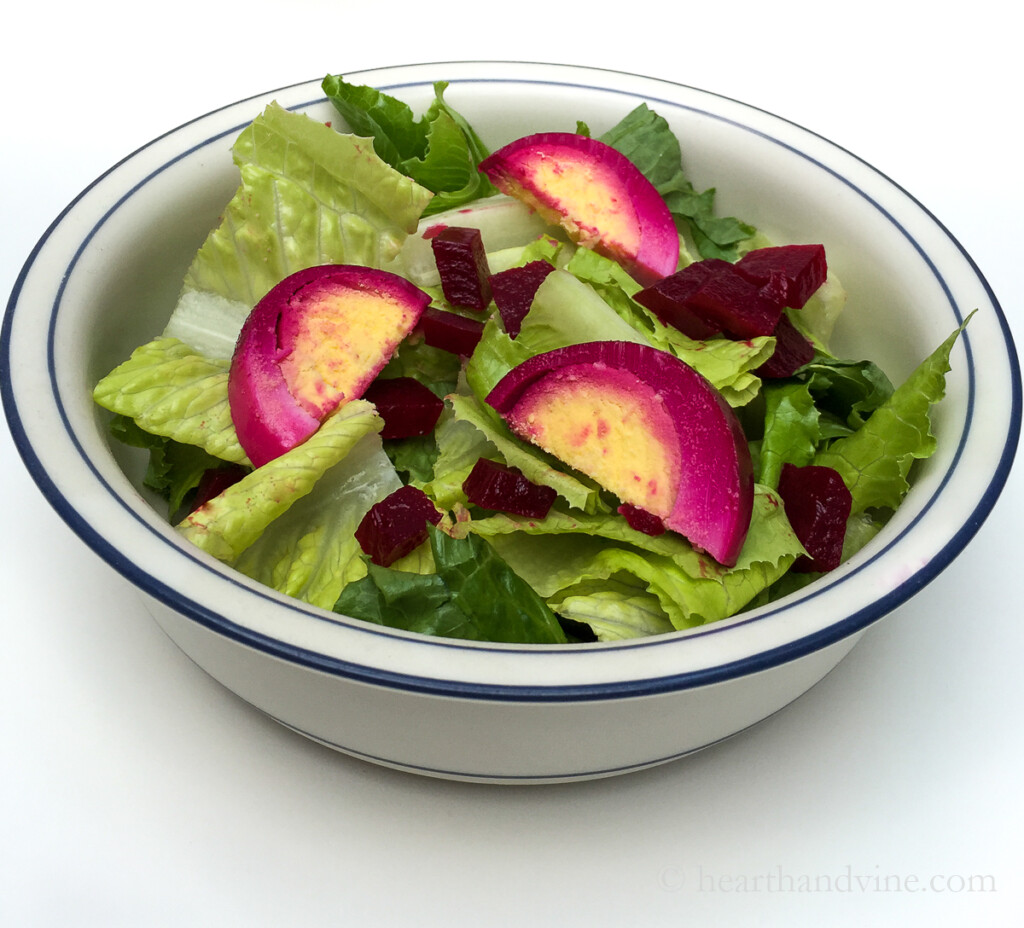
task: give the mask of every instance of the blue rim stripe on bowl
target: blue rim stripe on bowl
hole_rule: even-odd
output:
[[[319,670],[367,682],[421,692],[444,693],[473,698],[533,701],[621,698],[701,686],[769,668],[820,649],[862,629],[907,600],[945,568],[975,534],[1002,488],[1012,462],[1019,434],[1021,410],[1020,372],[1007,323],[989,286],[961,245],[915,200],[968,261],[992,301],[1008,348],[1013,378],[1011,430],[997,468],[972,517],[928,564],[878,601],[828,628],[759,655],[701,670],[645,680],[570,686],[514,686],[480,684],[388,673],[290,646],[235,624],[158,581],[123,556],[86,523],[45,474],[22,429],[6,373],[0,386],[18,449],[48,501],[89,546],[130,581],[155,598],[210,629],[265,652]],[[954,317],[960,322],[964,316],[941,277],[921,247],[876,201],[841,175],[783,141],[754,128],[700,108],[644,95],[649,102],[699,113],[729,123],[786,148],[832,174],[873,205],[909,240],[928,264],[946,294]],[[155,530],[117,496],[85,454],[65,414],[53,368],[54,334],[66,273],[50,316],[48,357],[52,390],[70,440],[96,479],[136,519],[155,535]],[[4,354],[9,354],[13,310],[27,274],[39,251],[62,219],[96,184],[132,158],[131,154],[101,176],[61,213],[34,249],[16,282],[1,335]],[[242,129],[247,121],[208,138],[155,169],[105,213],[77,250],[67,273],[71,272],[85,246],[98,229],[136,190],[186,155]],[[939,489],[946,485],[958,465],[974,411],[974,370],[969,331],[963,336],[968,356],[968,412],[965,433]],[[524,83],[581,88],[636,97],[635,92],[577,83],[515,78],[464,79],[453,83]],[[716,634],[775,613],[774,609],[747,618],[691,630],[689,636]],[[425,637],[418,642],[432,647],[480,649],[481,645]],[[658,647],[670,639],[652,638],[614,644],[617,649]],[[588,653],[588,646],[571,648],[521,649],[530,653]],[[900,539],[900,535],[839,582],[846,583]],[[383,86],[390,91],[432,84],[425,80]],[[371,625],[358,624],[358,630],[373,635],[395,634]],[[325,102],[323,96],[290,107],[299,110]],[[315,614],[301,603],[287,605],[306,614]],[[934,502],[934,495],[914,520],[921,519]],[[209,571],[210,567],[195,556],[191,559]],[[499,646],[504,654],[520,648]],[[316,613],[316,617],[328,622],[336,620]],[[814,597],[826,590],[807,594]]]

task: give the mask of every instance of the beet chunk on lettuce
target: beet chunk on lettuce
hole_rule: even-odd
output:
[[[797,559],[792,568],[793,572],[825,572],[833,570],[840,565],[847,524],[852,508],[852,496],[839,473],[831,467],[812,465],[800,467],[786,462],[781,471],[778,490],[795,533],[809,554]]]
[[[430,240],[445,299],[453,306],[481,312],[487,307],[491,299],[490,277],[487,259],[479,229],[450,226],[443,229]]]
[[[548,514],[557,494],[553,488],[533,483],[518,470],[485,458],[479,458],[463,485],[469,503],[484,508],[534,519],[542,519]]]
[[[523,320],[529,312],[535,295],[541,283],[554,269],[553,265],[543,260],[536,260],[519,267],[510,268],[504,271],[491,275],[490,280],[493,298],[499,312],[507,333],[513,339],[518,336]]]
[[[443,515],[424,492],[413,486],[404,486],[395,491],[380,502],[371,507],[356,530],[355,536],[365,554],[378,566],[388,567],[396,561],[409,554],[428,539],[428,525],[437,525]]]
[[[396,439],[413,437],[428,434],[434,429],[444,407],[443,401],[421,382],[411,377],[406,376],[394,378],[381,378],[374,381],[364,394],[364,398],[373,403],[384,421],[384,426],[381,432],[381,439]]]

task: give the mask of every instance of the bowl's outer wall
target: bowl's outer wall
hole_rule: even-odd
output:
[[[726,682],[642,697],[579,702],[491,700],[431,696],[394,687],[381,687],[318,671],[230,641],[151,597],[142,596],[150,612],[172,640],[206,672],[267,715],[324,744],[369,761],[429,776],[505,784],[559,782],[617,775],[677,759],[737,733],[783,708],[819,681],[851,650],[861,636],[856,634],[794,661]]]

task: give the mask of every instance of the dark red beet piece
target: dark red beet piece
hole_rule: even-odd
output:
[[[225,490],[239,481],[248,474],[249,470],[241,465],[229,464],[224,466],[207,469],[202,475],[198,484],[195,499],[193,506],[193,511],[199,508]]]
[[[720,334],[736,339],[746,339],[772,334],[785,305],[786,289],[785,278],[780,274],[768,275],[763,283],[756,283],[738,273],[735,265],[720,259],[708,259],[691,264],[638,293],[635,299],[656,314],[665,323],[674,326],[691,338],[704,339]]]
[[[514,339],[519,335],[522,322],[529,311],[538,288],[543,281],[554,268],[548,261],[538,260],[519,267],[511,268],[490,276],[492,295],[507,333]]]
[[[786,306],[795,309],[802,308],[810,297],[825,281],[828,270],[824,246],[820,244],[803,244],[765,247],[750,252],[738,261],[735,267],[742,275],[758,285],[764,285],[773,273],[783,275],[786,282]]]
[[[480,231],[474,228],[446,227],[433,236],[430,240],[445,299],[453,306],[483,312],[491,302],[491,289],[489,281],[489,270]]]
[[[797,330],[787,315],[782,314],[773,334],[776,338],[776,348],[771,357],[754,372],[762,378],[777,379],[792,376],[799,368],[808,363],[814,358],[815,351],[812,343]]]
[[[484,331],[484,322],[431,306],[426,308],[420,318],[416,331],[422,335],[426,344],[465,357],[471,355]]]
[[[701,340],[721,334],[721,328],[690,305],[689,300],[703,284],[717,273],[730,272],[731,266],[728,262],[718,259],[709,259],[695,262],[637,293],[635,300],[650,310],[664,323],[675,327],[691,338]]]
[[[533,483],[518,470],[488,459],[479,458],[463,485],[469,502],[473,505],[534,519],[543,519],[548,513],[557,495],[553,488]]]
[[[618,507],[618,512],[623,516],[630,527],[647,535],[656,536],[664,533],[666,529],[661,519],[652,513],[628,503],[624,503]]]
[[[443,409],[444,402],[421,382],[411,377],[376,379],[364,393],[364,398],[373,403],[384,420],[384,426],[381,433],[382,439],[397,439],[423,435],[432,431]]]
[[[370,509],[356,530],[355,536],[361,547],[375,565],[386,567],[418,548],[428,537],[427,524],[437,525],[443,515],[424,492],[414,486],[403,486]]]
[[[846,529],[852,506],[852,496],[838,472],[829,467],[811,465],[800,467],[788,463],[783,465],[777,490],[784,503],[787,516],[797,536],[810,556],[800,556],[791,568],[796,572],[827,572],[839,566]]]
[[[688,305],[696,313],[718,327],[727,336],[737,339],[748,339],[772,334],[784,309],[779,277],[772,278],[763,285],[756,284],[737,273],[733,265],[727,265],[728,269],[709,277],[688,299]]]

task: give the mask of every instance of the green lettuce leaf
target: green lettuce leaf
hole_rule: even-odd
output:
[[[486,321],[481,339],[467,363],[465,372],[467,386],[480,402],[484,403],[491,390],[512,368],[536,354],[528,344],[519,338],[513,340],[506,332],[496,314]],[[501,420],[496,411],[485,405],[484,410],[497,421]]]
[[[232,151],[241,174],[241,186],[223,212],[222,221],[200,248],[187,273],[183,290],[208,292],[252,307],[266,292],[291,273],[313,265],[339,262],[385,268],[396,256],[406,235],[412,232],[433,194],[374,155],[371,140],[343,134],[305,115],[292,112],[272,103],[238,136]]]
[[[181,443],[143,430],[129,416],[115,415],[110,424],[111,435],[123,444],[144,449],[149,452],[147,469],[143,481],[144,486],[150,488],[167,501],[169,518],[181,509],[191,491],[197,488],[203,475],[208,471],[225,465],[224,461],[209,454],[202,448],[194,445]]]
[[[926,458],[934,452],[936,440],[931,430],[930,407],[942,399],[945,393],[945,375],[949,370],[949,356],[956,341],[970,317],[956,330],[874,411],[863,425],[851,435],[836,440],[814,458],[813,464],[833,467],[843,478],[853,497],[853,514],[872,509],[896,509],[909,489],[908,474],[915,460]]]
[[[810,464],[819,448],[822,438],[821,415],[808,384],[804,382],[786,380],[780,383],[768,383],[764,389],[765,414],[764,429],[758,461],[758,483],[776,488],[784,463],[790,463],[800,467]]]
[[[600,581],[583,581],[565,590],[548,600],[549,607],[562,618],[588,625],[599,641],[613,641],[631,639],[672,632],[675,628],[662,608],[658,597],[648,591],[647,585],[626,572]]]
[[[420,487],[442,510],[450,510],[458,504],[466,504],[466,496],[462,486],[478,459],[482,457],[496,459],[500,457],[496,448],[489,440],[486,433],[474,424],[475,419],[457,418],[452,409],[452,401],[461,402],[453,398],[446,406],[435,429],[435,441],[438,453],[434,461],[431,478]]]
[[[556,268],[546,277],[537,290],[529,311],[523,321],[516,342],[533,355],[585,341],[626,341],[643,344],[649,344],[644,335],[618,314],[593,287],[569,271]]]
[[[308,494],[327,470],[345,458],[365,435],[380,431],[383,423],[372,404],[364,400],[354,400],[343,405],[328,417],[317,432],[301,444],[257,469],[185,518],[177,527],[180,533],[195,545],[222,561],[232,563],[277,519],[297,501]]]
[[[734,408],[749,403],[758,393],[762,382],[755,372],[774,352],[775,338],[763,337],[746,340],[720,338],[701,341],[690,339],[677,329],[666,325],[632,298],[640,288],[616,263],[587,249],[577,247],[560,277],[549,289],[546,279],[523,323],[523,331],[517,340],[533,350],[548,350],[542,346],[561,347],[581,340],[616,339],[644,342],[672,354],[700,372]],[[580,282],[571,288],[565,281],[571,275]]]
[[[806,383],[820,410],[830,415],[835,422],[847,426],[850,431],[857,429],[892,395],[893,387],[888,377],[874,362],[837,359],[820,353],[798,373],[799,378]]]
[[[819,351],[813,360],[790,378],[767,382],[763,388],[764,410],[763,436],[759,446],[758,481],[772,487],[777,486],[782,467],[786,462],[799,466],[811,464],[817,454],[833,440],[851,435],[891,396],[893,389],[888,377],[874,362],[841,360]]]
[[[368,86],[350,84],[340,75],[328,75],[321,84],[324,92],[354,132],[372,138],[375,151],[382,160],[435,194],[423,215],[431,215],[498,192],[477,168],[489,151],[467,120],[443,99],[448,82],[434,83],[435,99],[422,117],[418,119],[408,105],[394,97]]]
[[[787,310],[790,319],[798,329],[819,349],[827,352],[834,326],[846,305],[847,293],[833,269],[829,269],[826,280],[799,310]]]
[[[521,580],[482,538],[453,539],[432,526],[429,537],[436,573],[422,574],[382,567],[369,563],[367,577],[347,585],[335,604],[335,612],[374,623],[421,633],[461,639],[516,643],[564,643],[566,638],[555,616],[540,597]]]
[[[195,353],[191,347],[174,338],[159,337],[136,349],[129,358],[97,383],[92,396],[98,405],[115,413],[132,418],[139,427],[149,433],[203,448],[209,455],[230,462],[249,465],[248,458],[238,442],[230,412],[227,390],[229,362],[209,359]]]
[[[544,520],[519,520],[501,514],[458,524],[458,532],[485,535],[514,570],[551,603],[559,603],[582,583],[602,582],[625,573],[655,597],[674,628],[681,629],[725,618],[736,613],[781,577],[804,550],[794,534],[777,495],[766,487],[757,487],[750,531],[736,566],[725,568],[672,532],[650,537],[631,529],[619,515],[591,516],[553,512]]]

